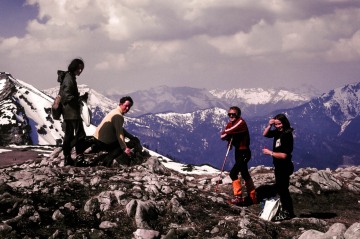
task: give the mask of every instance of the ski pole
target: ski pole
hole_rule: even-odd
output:
[[[217,188],[221,178],[222,173],[224,169],[224,166],[226,162],[228,155],[229,152],[231,147],[232,142],[232,138],[231,138],[228,146],[226,154],[224,160],[222,167],[221,172],[219,175],[219,179],[218,180],[215,188],[215,192],[217,192]]]

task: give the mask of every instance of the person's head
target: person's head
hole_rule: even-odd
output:
[[[231,106],[228,111],[228,115],[230,119],[230,121],[234,121],[240,117],[241,115],[241,111],[239,107],[235,106]]]
[[[279,114],[275,116],[274,119],[275,120],[274,123],[275,128],[279,131],[293,131],[293,129],[290,125],[290,123],[285,114]]]
[[[131,97],[129,96],[125,96],[120,99],[119,107],[120,107],[122,113],[124,114],[128,112],[133,105],[133,101]]]
[[[84,68],[84,61],[80,58],[76,58],[72,60],[68,67],[68,71],[77,76],[79,76],[83,70]]]

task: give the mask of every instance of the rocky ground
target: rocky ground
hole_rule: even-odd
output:
[[[295,172],[291,179],[291,190],[297,217],[291,220],[279,222],[269,222],[258,218],[262,204],[252,205],[248,207],[229,206],[226,201],[231,193],[231,183],[226,172],[216,191],[215,190],[219,174],[200,175],[189,172],[185,175],[165,167],[162,163],[168,159],[148,155],[146,152],[137,154],[131,162],[120,159],[111,167],[96,166],[88,167],[63,166],[62,156],[58,149],[51,148],[37,149],[30,148],[18,150],[24,155],[31,156],[27,162],[23,156],[21,163],[19,153],[0,153],[0,162],[8,162],[0,168],[0,238],[115,238],[262,238],[336,238],[360,238],[360,167],[352,167],[342,168],[335,171],[306,168]],[[274,181],[272,168],[260,166],[251,169],[259,199],[272,196],[271,186]]]

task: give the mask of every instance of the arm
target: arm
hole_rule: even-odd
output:
[[[238,121],[237,120],[233,126],[231,123],[227,124],[226,128],[225,129],[221,134],[221,139],[225,140],[229,140],[230,139],[232,135],[242,133],[248,131],[247,126],[245,122],[242,118],[239,118]]]
[[[274,119],[270,119],[268,124],[264,130],[263,135],[264,136],[266,137],[268,134],[270,130],[272,125],[273,125],[275,120]]]
[[[279,140],[281,140],[280,147],[277,151],[282,151],[280,152],[275,152],[270,150],[266,148],[262,149],[264,154],[272,156],[274,158],[280,159],[284,159],[288,158],[289,155],[291,155],[293,148],[293,136],[291,132],[287,133],[284,133]]]
[[[124,136],[129,139],[132,140],[134,140],[138,138],[134,136],[123,128]]]
[[[287,158],[287,154],[286,153],[278,152],[274,152],[266,148],[263,149],[263,154],[271,156],[274,158],[282,159],[286,159]]]
[[[120,146],[123,151],[128,155],[130,156],[131,154],[131,149],[127,147],[126,143],[125,142],[125,132],[128,134],[123,128],[124,119],[123,117],[119,115],[115,115],[112,119],[112,122],[114,126],[116,135]]]

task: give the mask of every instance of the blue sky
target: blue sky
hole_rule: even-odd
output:
[[[26,32],[27,21],[36,18],[38,11],[37,6],[26,5],[23,0],[0,0],[1,4],[0,10],[1,18],[0,16],[1,21],[0,28],[0,37],[24,36]]]
[[[40,89],[44,89],[56,86],[56,70],[66,68],[72,58],[81,57],[85,60],[85,70],[78,80],[80,84],[86,84],[100,92],[108,92],[112,91],[127,92],[151,88],[158,85],[183,86],[212,89],[249,88],[277,88],[298,89],[311,86],[323,92],[351,83],[360,82],[360,1],[346,0],[185,0],[131,0],[61,0],[0,0],[0,71],[10,72],[14,77],[29,83]]]

